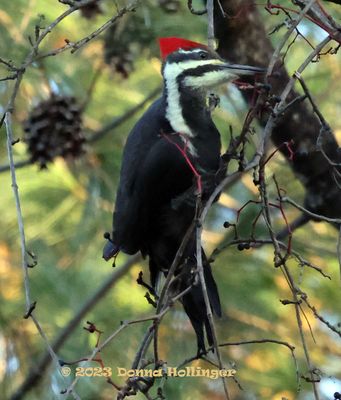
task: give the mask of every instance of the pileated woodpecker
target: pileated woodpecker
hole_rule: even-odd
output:
[[[125,146],[119,184],[115,206],[112,237],[108,241],[103,251],[103,256],[107,261],[121,251],[128,254],[134,254],[140,251],[144,256],[148,255],[151,279],[151,284],[155,288],[160,271],[167,274],[182,241],[195,216],[196,204],[196,191],[202,190],[201,197],[203,201],[210,196],[219,180],[221,164],[220,153],[221,147],[220,134],[213,122],[207,104],[207,91],[213,87],[227,82],[239,76],[259,73],[265,71],[256,67],[228,64],[205,45],[179,38],[163,38],[159,40],[163,60],[162,73],[164,81],[164,90],[162,96],[152,104],[135,126],[129,135]],[[181,301],[197,335],[198,353],[205,352],[204,327],[209,345],[213,344],[212,334],[208,320],[201,285],[197,283],[182,297]],[[180,274],[178,290],[181,291],[193,283],[193,270],[196,266],[196,246],[194,232],[183,253],[181,262],[176,274]],[[217,287],[212,274],[211,268],[203,252],[204,277],[212,310],[217,316],[221,316],[221,307]],[[202,188],[194,178],[199,175],[202,179]]]

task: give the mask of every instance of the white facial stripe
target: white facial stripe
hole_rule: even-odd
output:
[[[179,49],[178,52],[183,54],[194,53],[204,52],[206,53],[208,52],[204,49],[200,48],[197,48],[188,50],[183,49]]]
[[[238,76],[227,70],[222,70],[220,71],[213,71],[207,72],[201,76],[189,76],[184,79],[184,85],[194,88],[208,88],[213,87],[218,85],[232,80]]]
[[[170,123],[175,132],[183,133],[190,137],[194,136],[191,130],[184,120],[180,104],[180,96],[177,78],[185,69],[195,68],[203,65],[216,64],[223,64],[222,60],[189,60],[177,63],[166,64],[163,73],[168,94],[167,103],[166,117]]]

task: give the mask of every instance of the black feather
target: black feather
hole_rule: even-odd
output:
[[[129,254],[133,254],[139,251],[149,256],[149,262],[152,286],[154,287],[159,273],[170,268],[182,240],[194,218],[196,201],[195,193],[196,189],[193,172],[179,149],[184,147],[184,141],[180,134],[175,134],[166,117],[166,94],[151,106],[134,127],[128,138],[124,151],[119,186],[116,201],[114,215],[113,243],[107,243],[104,252],[105,259],[117,249]],[[215,178],[220,166],[220,136],[204,105],[201,111],[193,115],[193,130],[200,130],[200,135],[190,139],[197,153],[197,157],[187,154],[194,166],[202,175],[204,185],[203,202],[211,194],[216,185]],[[197,335],[198,352],[205,351],[204,329],[210,346],[212,344],[212,333],[207,318],[205,305],[201,285],[197,284],[183,297],[181,301]],[[194,233],[186,248],[180,264],[186,264],[185,270],[177,269],[176,274],[181,274],[179,291],[185,289],[193,279],[193,275],[190,271],[196,268],[195,236]],[[210,302],[215,315],[221,316],[221,307],[217,287],[209,264],[204,256],[204,274]],[[184,104],[189,104],[190,98],[182,98]]]

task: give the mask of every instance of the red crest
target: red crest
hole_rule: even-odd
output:
[[[197,48],[201,48],[205,49],[209,48],[206,45],[185,39],[181,38],[173,37],[167,37],[163,38],[158,38],[161,56],[163,60],[170,54],[180,49],[189,50],[187,49]]]

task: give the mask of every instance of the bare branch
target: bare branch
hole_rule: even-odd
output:
[[[95,356],[100,352],[122,331],[129,326],[135,324],[148,321],[155,321],[160,322],[165,314],[168,312],[173,305],[174,302],[178,300],[183,296],[191,289],[191,285],[184,290],[173,297],[167,306],[163,308],[161,312],[157,313],[154,315],[143,317],[136,319],[128,321],[121,321],[120,327],[118,328],[102,342],[103,343],[95,348],[89,357],[86,358],[86,362],[90,362],[94,360]],[[79,380],[80,376],[76,376],[76,377],[73,381],[68,387],[65,391],[66,394],[71,394],[74,392],[74,388]]]
[[[65,51],[70,49],[72,54],[79,50],[82,47],[97,37],[101,34],[111,26],[126,13],[135,11],[136,8],[140,0],[133,0],[130,4],[118,10],[116,15],[115,15],[107,21],[101,26],[97,29],[85,37],[75,42],[72,42],[68,40],[65,40],[66,44],[59,48],[49,51],[38,56],[37,60],[52,56],[55,56]],[[80,8],[79,4],[76,9]],[[77,6],[73,6],[72,9],[76,7]]]
[[[54,352],[58,352],[66,341],[77,328],[83,319],[98,303],[113,287],[132,267],[135,264],[142,258],[139,256],[135,256],[128,259],[121,267],[117,267],[114,271],[84,303],[78,311],[66,325],[54,340],[51,346]],[[11,397],[11,400],[19,400],[23,398],[27,392],[36,386],[43,377],[49,365],[51,360],[49,352],[46,352],[31,371],[24,381]]]
[[[206,3],[207,16],[208,26],[207,31],[208,45],[213,51],[215,48],[215,42],[214,23],[214,0],[207,0]]]
[[[205,303],[207,316],[211,328],[214,346],[218,362],[219,368],[223,370],[223,365],[221,355],[219,350],[217,336],[213,318],[212,310],[209,299],[205,280],[203,267],[202,252],[201,239],[203,227],[200,221],[197,226],[196,233],[196,245],[197,265],[197,269],[199,274],[200,282]],[[227,385],[226,379],[222,376],[222,380],[226,399],[229,400],[230,398]]]
[[[308,11],[313,5],[316,1],[317,0],[310,0],[308,4],[301,11],[297,18],[291,22],[291,26],[283,37],[272,56],[271,60],[268,67],[267,76],[269,76],[272,74],[275,64],[278,60],[280,56],[280,53],[287,41],[298,25],[306,15]]]
[[[338,335],[340,338],[341,336],[341,330],[337,329],[335,326],[331,324],[317,312],[316,308],[308,301],[308,297],[306,293],[302,292],[300,292],[300,297],[313,313],[316,318],[318,319],[332,331]]]
[[[141,102],[131,108],[121,115],[115,118],[110,122],[96,132],[95,132],[88,138],[88,142],[92,143],[103,138],[107,134],[121,125],[128,120],[144,107],[154,98],[161,92],[161,88],[158,87],[147,95]]]
[[[31,161],[29,160],[25,160],[14,163],[15,170],[16,169],[21,168],[27,166],[31,164]],[[11,169],[9,164],[6,165],[1,165],[0,168],[0,173],[5,172]]]
[[[341,223],[341,219],[335,218],[331,218],[311,212],[300,205],[293,200],[286,196],[282,198],[282,202],[290,204],[315,220],[319,220],[324,221],[331,223],[340,225]]]
[[[12,62],[12,61],[9,60],[9,61],[6,60],[1,57],[0,58],[0,63],[5,65],[7,68],[9,70],[13,72],[17,72],[18,69],[16,68]]]
[[[295,367],[296,374],[296,378],[299,385],[299,374],[298,363],[295,354],[295,347],[287,342],[275,339],[256,339],[252,340],[233,342],[227,342],[219,343],[218,347],[237,346],[251,344],[261,344],[272,343],[284,346],[290,350],[291,354]],[[179,369],[192,362],[198,359],[197,355],[191,357],[184,360],[178,367]],[[208,352],[214,350],[214,346],[208,349]],[[203,358],[205,361],[210,362],[207,358]]]
[[[25,318],[30,317],[33,321],[46,346],[51,357],[54,361],[58,369],[59,369],[58,357],[53,350],[45,334],[33,312],[36,302],[31,302],[29,278],[28,272],[29,270],[29,264],[27,258],[28,250],[27,252],[25,233],[18,188],[12,150],[13,135],[12,130],[12,125],[11,114],[8,110],[5,115],[5,122],[7,137],[7,149],[10,167],[12,186],[15,201],[20,239],[21,254],[22,264],[22,268],[24,280],[26,307]]]
[[[309,370],[309,374],[311,379],[311,381],[313,388],[314,396],[315,400],[319,400],[319,396],[318,389],[316,383],[314,379],[313,370],[314,370],[312,365],[308,348],[306,342],[303,330],[303,326],[300,312],[301,308],[299,303],[299,299],[297,294],[297,290],[295,284],[291,275],[288,268],[285,263],[284,263],[281,269],[284,275],[287,279],[293,295],[295,311],[298,328],[304,353]]]
[[[140,0],[134,0],[128,5],[118,10],[117,14],[99,28],[86,37],[74,43],[69,42],[60,49],[39,56],[38,54],[39,46],[50,32],[63,20],[68,16],[85,5],[90,4],[94,1],[92,0],[84,0],[80,2],[73,2],[71,7],[54,20],[51,24],[42,31],[37,38],[21,67],[17,69],[17,76],[14,89],[5,110],[3,116],[8,111],[12,112],[17,94],[24,74],[26,70],[33,62],[45,57],[57,54],[70,48],[72,48],[72,53],[74,52],[98,36],[126,13],[135,9],[139,1]],[[2,123],[4,116],[1,122]]]
[[[24,227],[19,194],[15,171],[13,155],[12,146],[13,139],[12,126],[11,113],[6,111],[5,118],[5,123],[7,135],[7,149],[9,161],[9,165],[11,174],[12,186],[15,201],[17,216],[20,238],[21,251],[22,265],[22,269],[24,278],[24,282],[26,303],[26,313],[29,311],[31,303],[30,293],[30,289],[28,271],[28,265],[26,243]]]
[[[337,241],[337,248],[336,246],[337,252],[337,258],[339,262],[340,278],[341,281],[341,225],[340,225],[338,238]]]

